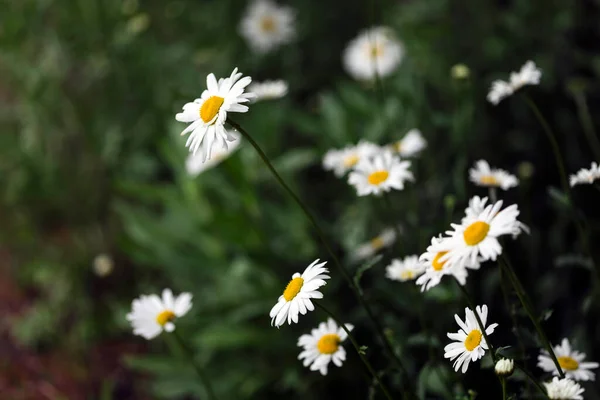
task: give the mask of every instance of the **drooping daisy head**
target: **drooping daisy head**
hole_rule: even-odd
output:
[[[420,276],[424,271],[426,267],[419,259],[418,255],[410,255],[412,256],[407,256],[403,259],[392,259],[391,264],[386,267],[386,278],[403,282],[413,280]]]
[[[162,298],[154,294],[150,295],[143,295],[138,298],[133,300],[132,306],[132,310],[126,317],[133,327],[135,335],[139,335],[149,340],[157,336],[163,331],[171,332],[175,329],[175,325],[174,321],[178,318],[183,316],[191,309],[192,305],[191,300],[193,296],[189,293],[183,293],[175,297],[170,289],[164,289],[162,293]]]
[[[396,239],[396,231],[392,228],[387,228],[378,235],[367,242],[362,244],[355,249],[352,253],[351,257],[353,261],[359,261],[368,259],[374,256],[379,251],[392,245]]]
[[[510,84],[513,90],[516,91],[522,87],[526,85],[539,85],[542,73],[540,69],[536,67],[535,63],[530,60],[524,64],[519,72],[512,72],[510,75]]]
[[[510,96],[514,93],[510,83],[500,80],[493,81],[489,92],[487,96],[487,100],[494,105],[496,105],[505,98]]]
[[[277,99],[283,97],[287,94],[288,90],[288,85],[286,81],[280,80],[274,80],[270,81],[268,80],[261,82],[254,82],[248,86],[248,90],[256,95],[255,101]]]
[[[377,77],[385,77],[393,73],[404,57],[404,49],[402,43],[396,39],[393,31],[387,27],[373,27],[362,32],[354,39],[349,43],[343,54],[343,60],[344,66],[348,73],[354,78],[358,80],[373,80]]]
[[[330,278],[328,274],[328,269],[324,267],[327,261],[320,263],[318,258],[307,267],[303,274],[295,273],[278,300],[277,304],[270,310],[271,324],[278,327],[285,323],[286,319],[289,324],[298,322],[298,314],[304,315],[309,311],[315,310],[311,299],[320,299],[324,296],[317,289],[326,284],[326,280]]]
[[[506,171],[501,169],[492,169],[485,160],[480,160],[476,162],[474,167],[469,170],[470,180],[478,186],[491,187],[498,187],[505,190],[518,185],[518,179]]]
[[[496,375],[503,377],[511,376],[514,370],[514,360],[510,359],[503,358],[503,359],[498,360],[495,365],[495,371]]]
[[[572,187],[578,184],[592,184],[595,180],[600,179],[600,166],[597,162],[592,162],[590,169],[581,168],[577,173],[570,176],[570,186]]]
[[[460,368],[462,373],[466,372],[471,361],[476,361],[484,356],[485,352],[489,348],[484,336],[473,311],[469,308],[465,308],[466,317],[464,322],[455,313],[455,320],[461,329],[456,333],[448,333],[447,336],[456,342],[448,344],[444,349],[445,352],[444,357],[454,361],[453,367],[457,372]],[[494,323],[485,328],[487,324],[488,310],[486,305],[481,306],[476,306],[476,311],[480,318],[486,333],[488,336],[493,333],[498,324]]]
[[[300,337],[298,341],[298,346],[302,347],[303,351],[299,354],[298,359],[302,360],[305,367],[310,365],[310,371],[320,371],[321,375],[326,375],[329,363],[333,362],[336,366],[341,367],[346,358],[346,351],[340,344],[347,338],[347,334],[342,327],[338,327],[334,320],[329,318],[327,322],[323,322],[319,324],[318,328],[312,329],[310,334],[305,334]],[[344,324],[350,332],[354,327],[350,324]]]
[[[377,144],[362,140],[358,144],[346,147],[338,150],[336,149],[329,150],[325,155],[323,159],[323,167],[327,170],[333,170],[336,176],[341,177],[348,171],[355,167],[360,160],[371,156],[379,152],[381,149]]]
[[[200,98],[184,105],[183,112],[176,114],[177,121],[189,123],[188,127],[183,130],[181,136],[190,133],[186,145],[194,155],[201,147],[203,160],[209,159],[213,151],[217,149],[227,150],[229,142],[235,141],[236,137],[225,129],[224,125],[227,119],[228,112],[248,112],[248,106],[241,104],[249,101],[255,96],[251,93],[246,93],[245,88],[252,82],[250,77],[242,77],[242,74],[237,72],[237,67],[228,78],[217,80],[214,74],[209,74],[207,78],[207,88],[202,94]]]
[[[560,379],[555,376],[551,382],[544,383],[548,396],[552,400],[583,400],[583,395],[584,390],[579,384],[572,380],[568,378]]]
[[[203,155],[199,153],[195,154],[190,153],[187,158],[186,163],[186,172],[192,177],[197,176],[205,171],[214,167],[226,159],[236,151],[241,143],[241,136],[235,132],[228,132],[228,134],[234,137],[233,141],[229,142],[226,149],[218,148],[214,150],[210,159],[206,160],[203,159]]]
[[[240,26],[240,33],[246,40],[251,48],[258,53],[266,53],[282,45],[289,43],[294,38],[295,32],[295,12],[289,7],[281,6],[269,0],[252,0],[243,17]]]
[[[568,339],[564,338],[561,344],[554,347],[553,350],[566,377],[578,381],[595,381],[595,374],[591,370],[599,367],[598,362],[584,362],[586,355],[573,349],[570,344]],[[551,372],[558,377],[558,371],[548,352],[543,349],[538,357],[538,367],[547,372]]]
[[[420,152],[427,147],[427,143],[418,129],[411,129],[402,139],[392,144],[392,149],[396,152],[402,157],[411,157],[416,155]]]
[[[391,190],[403,190],[405,181],[414,181],[413,175],[409,168],[411,164],[410,161],[402,161],[388,149],[383,149],[378,153],[368,158],[361,159],[349,175],[348,183],[356,187],[358,196],[363,196],[372,194],[376,195],[380,195]]]

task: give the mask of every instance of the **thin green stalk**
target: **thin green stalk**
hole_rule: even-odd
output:
[[[334,314],[321,304],[319,302],[315,302],[315,304],[331,317],[346,333],[351,342],[360,358],[363,363],[369,371],[372,376],[377,382],[381,390],[388,399],[392,400],[392,397],[376,372],[364,355],[359,346],[356,340],[351,333],[349,329],[347,329],[346,325],[339,320]]]
[[[408,371],[405,367],[400,359],[396,354],[389,340],[385,334],[382,327],[365,300],[356,284],[348,272],[341,263],[329,243],[323,231],[312,214],[307,207],[286,183],[276,170],[266,155],[256,141],[238,124],[230,119],[226,121],[243,136],[255,149],[267,167],[284,190],[289,194],[304,213],[313,226],[325,248],[333,260],[334,263],[356,296],[360,304],[365,310],[368,316],[375,328],[376,333],[394,362],[404,376],[404,384],[408,386],[413,398],[417,398],[416,393],[412,385]]]
[[[527,295],[505,254],[502,254],[500,265],[506,272],[516,292],[519,299],[529,318],[532,322],[544,347],[549,354],[555,365],[559,373],[561,379],[565,377],[564,373],[561,367],[550,343],[538,320],[537,319],[534,314],[533,308],[530,303]]]
[[[506,380],[503,376],[501,379],[500,377],[502,389],[502,396],[503,400],[505,400],[507,399],[506,384]]]
[[[581,124],[588,143],[593,151],[595,157],[600,161],[600,141],[597,133],[594,127],[593,121],[591,117],[589,109],[587,105],[585,97],[582,92],[583,91],[578,90],[573,93],[578,112],[579,119]]]
[[[489,187],[489,193],[490,201],[494,203],[497,201],[497,188],[495,187]]]
[[[210,383],[210,381],[204,373],[203,369],[200,366],[196,361],[194,357],[192,352],[178,333],[176,330],[171,333],[175,338],[182,350],[182,351],[188,359],[192,365],[203,384],[209,399],[212,400],[217,400],[217,397],[214,392]]]
[[[538,388],[540,392],[542,392],[545,398],[549,400],[549,397],[545,389],[538,381],[528,370],[521,366],[516,363],[514,363],[515,368],[517,368],[523,372],[534,385]]]

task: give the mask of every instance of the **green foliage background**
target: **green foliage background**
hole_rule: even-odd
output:
[[[201,94],[208,73],[226,77],[235,66],[257,80],[282,78],[289,82],[290,94],[281,101],[258,103],[236,119],[261,144],[280,172],[315,212],[341,258],[394,221],[403,227],[400,246],[389,249],[361,276],[361,286],[399,349],[423,398],[461,398],[472,388],[484,398],[499,397],[492,370],[472,367],[466,376],[454,373],[442,354],[447,332],[456,329],[452,316],[465,306],[457,290],[447,282],[422,296],[414,285],[387,281],[383,271],[390,258],[423,252],[431,237],[459,219],[470,196],[487,194],[467,181],[467,168],[480,157],[518,174],[522,184],[501,197],[519,206],[532,232],[507,247],[554,343],[569,336],[591,360],[600,360],[598,301],[592,294],[593,278],[573,224],[573,214],[558,186],[558,176],[548,142],[519,94],[494,107],[484,100],[490,83],[532,59],[543,69],[542,86],[527,89],[558,133],[569,172],[588,166],[596,156],[584,138],[586,103],[596,127],[600,62],[597,49],[599,5],[594,1],[485,1],[471,0],[371,1],[289,1],[297,12],[297,36],[293,44],[261,57],[252,54],[236,31],[247,1],[131,0],[23,0],[3,3],[0,19],[0,175],[2,242],[9,249],[18,284],[36,294],[28,312],[11,321],[13,333],[26,347],[61,349],[67,357],[85,357],[90,348],[107,339],[133,341],[125,316],[134,297],[167,288],[194,293],[193,311],[178,323],[178,331],[190,341],[222,399],[290,398],[294,399],[367,398],[375,393],[362,379],[362,366],[347,344],[349,359],[342,369],[333,367],[326,379],[299,364],[296,339],[326,317],[316,310],[291,327],[270,328],[268,313],[292,273],[303,270],[313,259],[328,257],[302,213],[281,190],[248,143],[219,166],[192,179],[186,174],[183,126],[173,118],[183,104]],[[421,129],[430,146],[412,165],[417,183],[391,195],[394,210],[386,210],[377,198],[358,198],[350,186],[320,168],[321,157],[328,149],[367,139],[383,145],[399,138],[412,127]],[[383,83],[384,91],[354,81],[341,70],[341,50],[360,30],[376,23],[391,26],[405,44],[407,55],[398,71]],[[153,398],[204,398],[203,390],[185,359],[170,353],[168,336],[151,341],[144,355],[124,356],[124,363],[145,374],[125,384]],[[332,279],[325,289],[325,304],[356,326],[357,337],[389,385],[399,390],[399,380],[375,341],[367,320],[332,264]],[[468,286],[479,302],[490,305],[492,319],[501,323],[495,346],[516,346],[509,313],[502,302],[497,267],[493,264],[470,276]],[[598,193],[590,186],[575,189],[576,218],[586,222],[593,245],[598,240]],[[533,370],[539,344],[514,298],[510,300],[527,348],[525,363]],[[93,275],[92,260],[103,252],[114,258],[114,271],[107,278]],[[470,67],[469,79],[453,80],[449,71],[458,62]],[[599,399],[598,390],[587,384],[586,399]],[[510,387],[516,394],[524,377],[516,376]],[[117,390],[106,376],[107,398]]]

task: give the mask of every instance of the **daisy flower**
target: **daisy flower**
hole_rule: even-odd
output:
[[[443,357],[455,360],[453,366],[456,372],[461,369],[462,374],[466,372],[471,361],[476,361],[485,355],[485,350],[488,350],[488,345],[479,326],[475,315],[471,309],[465,308],[466,317],[464,323],[456,313],[455,319],[461,329],[456,333],[448,333],[447,337],[455,341],[444,348],[445,353]],[[486,305],[476,307],[476,311],[480,318],[485,331],[488,336],[493,333],[498,324],[494,323],[485,328],[487,322],[488,310]]]
[[[217,165],[234,153],[241,143],[241,137],[238,133],[229,133],[235,138],[233,141],[228,143],[228,147],[225,149],[216,149],[212,155],[211,158],[205,161],[201,154],[189,154],[186,163],[186,169],[188,174],[193,177],[197,176],[203,172]]]
[[[379,146],[373,143],[366,141],[360,141],[357,145],[349,146],[339,150],[335,149],[329,150],[325,155],[323,159],[323,167],[327,170],[333,170],[336,176],[340,177],[353,168],[361,159],[372,156],[381,150]]]
[[[406,256],[403,260],[395,259],[392,260],[390,265],[386,267],[386,277],[392,280],[395,280],[403,282],[416,279],[420,275],[423,273],[426,267],[423,263],[419,261],[419,257],[415,254],[410,256]]]
[[[414,179],[412,172],[408,169],[410,166],[410,161],[402,161],[388,149],[384,149],[371,157],[361,159],[356,165],[353,171],[349,174],[348,183],[356,187],[358,196],[363,196],[372,194],[376,195],[380,195],[393,189],[401,191],[404,187],[404,182],[408,180],[413,181]]]
[[[391,147],[402,157],[411,157],[416,155],[426,148],[427,144],[421,133],[418,129],[412,129],[400,140],[394,143]]]
[[[483,212],[486,206],[488,200],[487,196],[482,198],[478,196],[474,196],[469,200],[469,204],[465,211],[465,216],[462,220],[462,224],[463,222],[478,218],[476,217]],[[525,224],[519,221],[515,228],[515,231],[511,232],[514,239],[523,232],[530,234],[530,228]]]
[[[256,95],[256,101],[264,100],[277,99],[283,97],[287,94],[288,90],[288,85],[286,81],[280,80],[269,80],[261,82],[255,82],[249,85],[248,90]]]
[[[298,322],[298,313],[304,315],[309,311],[315,310],[311,299],[320,299],[324,296],[317,289],[327,284],[325,280],[330,278],[327,268],[323,267],[327,262],[319,263],[319,258],[307,267],[305,271],[301,274],[297,273],[293,275],[291,280],[287,285],[282,295],[278,299],[278,303],[270,310],[271,324],[277,327],[281,326],[287,318],[288,325],[289,324]]]
[[[513,90],[510,83],[500,80],[493,81],[489,92],[487,96],[487,100],[492,104],[496,105],[505,98],[513,94]]]
[[[217,80],[213,73],[207,75],[207,89],[202,94],[200,98],[184,105],[183,112],[176,114],[176,121],[191,123],[182,131],[181,136],[191,132],[186,143],[190,150],[194,155],[201,147],[203,160],[210,159],[213,150],[220,148],[226,150],[229,142],[235,141],[236,137],[226,130],[224,126],[228,112],[247,112],[249,108],[241,103],[247,102],[255,96],[251,93],[244,93],[245,89],[251,82],[251,77],[242,77],[242,74],[237,72],[237,67],[232,73],[230,77]]]
[[[505,190],[518,185],[518,179],[506,171],[501,169],[492,169],[485,160],[480,160],[475,163],[475,167],[469,170],[470,180],[478,186],[491,187],[498,187]]]
[[[293,38],[295,34],[295,13],[291,8],[279,5],[269,0],[254,0],[250,4],[240,24],[240,33],[246,40],[252,49],[258,53],[266,53],[282,45],[290,42]]]
[[[578,381],[595,381],[595,375],[591,370],[599,367],[598,362],[584,362],[586,355],[573,349],[570,344],[568,339],[564,338],[561,344],[552,348],[566,377]],[[547,372],[551,372],[555,375],[559,375],[558,371],[548,352],[543,349],[538,357],[538,367]]]
[[[590,169],[586,169],[584,168],[580,169],[577,173],[570,176],[570,186],[572,187],[578,184],[592,184],[596,179],[600,179],[600,166],[596,162],[592,162]]]
[[[391,74],[398,67],[404,56],[404,50],[403,45],[396,39],[392,30],[387,27],[374,27],[363,31],[354,39],[349,43],[343,54],[343,64],[348,73],[357,80],[372,80],[378,77],[385,77]]]
[[[507,359],[503,358],[496,362],[495,367],[495,372],[498,376],[502,376],[506,377],[512,375],[512,374],[514,370],[514,360],[510,359]]]
[[[526,85],[539,85],[542,73],[540,69],[536,67],[535,63],[529,59],[523,66],[519,72],[512,72],[510,75],[510,84],[513,91],[516,91],[522,87]]]
[[[548,396],[552,400],[583,400],[582,394],[584,390],[579,384],[572,380],[568,378],[560,379],[555,376],[551,382],[544,383]]]
[[[392,228],[387,228],[378,235],[369,241],[357,247],[353,252],[351,257],[354,261],[358,261],[368,259],[372,257],[379,251],[384,248],[389,247],[396,239],[396,231]]]
[[[299,354],[298,359],[302,360],[305,367],[310,365],[310,371],[320,371],[321,375],[326,375],[329,363],[333,362],[336,366],[340,367],[346,359],[346,351],[340,344],[347,338],[347,334],[342,327],[338,327],[334,320],[329,318],[327,322],[323,322],[319,324],[318,328],[312,330],[310,334],[301,335],[298,341],[298,346],[302,347],[303,351]],[[354,327],[350,324],[344,324],[350,332]]]
[[[126,317],[131,324],[135,335],[139,335],[149,340],[157,336],[163,331],[171,332],[175,330],[175,319],[183,316],[191,309],[192,305],[191,300],[193,296],[189,293],[183,293],[175,297],[170,289],[164,289],[162,293],[162,298],[154,294],[150,295],[143,295],[138,298],[133,300],[132,306],[132,310]]]

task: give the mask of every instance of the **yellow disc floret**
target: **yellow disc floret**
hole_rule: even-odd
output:
[[[481,221],[476,221],[468,226],[465,230],[463,234],[464,239],[466,244],[473,247],[485,239],[489,231],[490,227],[488,223]]]
[[[304,281],[304,279],[300,277],[296,277],[298,278],[294,278],[289,282],[284,291],[283,294],[284,299],[289,302],[290,301],[295,298],[300,291],[303,285]]]
[[[217,96],[212,96],[206,100],[202,105],[200,109],[200,116],[202,120],[206,123],[210,123],[215,117],[218,113],[224,101],[224,98]]]
[[[318,340],[317,345],[318,351],[322,354],[331,354],[335,353],[338,349],[341,342],[341,338],[336,334],[325,334]]]

